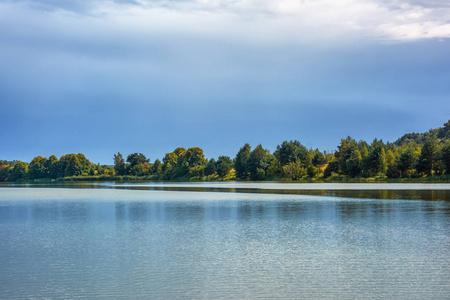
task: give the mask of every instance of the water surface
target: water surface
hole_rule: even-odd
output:
[[[207,192],[110,188],[0,188],[0,299],[48,298],[71,299],[139,298],[164,299],[282,298],[288,299],[450,299],[450,202],[445,200],[432,201],[418,198],[404,199],[403,189],[398,190],[399,198],[383,199],[319,195],[245,192],[241,193]]]
[[[291,183],[269,182],[58,182],[48,184],[0,183],[0,187],[25,187],[58,188],[62,187],[75,188],[98,188],[144,190],[213,192],[254,193],[286,194],[309,195],[330,196],[350,198],[398,199],[439,200],[446,200],[450,199],[450,183],[335,183]]]

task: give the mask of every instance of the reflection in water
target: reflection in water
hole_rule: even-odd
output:
[[[63,183],[41,184],[4,184],[0,185],[6,187],[15,186],[39,188],[68,188],[91,189],[116,189],[139,190],[168,191],[197,192],[214,192],[274,194],[323,196],[349,198],[372,199],[397,199],[420,200],[431,200],[435,201],[446,200],[450,201],[450,184],[350,184],[316,184],[318,189],[314,189],[315,184],[304,184],[308,187],[303,189],[301,184],[288,184],[264,183],[254,184],[250,183],[246,184],[243,183],[235,184],[239,187],[229,187],[233,183],[226,182],[222,183],[217,183],[213,186],[203,183],[168,184],[164,183],[152,184],[133,184],[99,183],[93,182],[79,183],[61,182]]]
[[[185,201],[176,201],[154,200],[147,202],[140,201],[136,202],[126,200],[120,201],[96,202],[95,198],[84,201],[68,201],[63,203],[56,201],[39,202],[27,201],[18,205],[2,205],[0,211],[0,222],[11,220],[22,220],[36,222],[52,220],[56,221],[60,220],[69,221],[86,222],[95,220],[125,222],[169,221],[191,219],[216,220],[241,220],[271,217],[284,218],[307,218],[311,216],[330,219],[334,217],[347,218],[358,216],[366,217],[370,215],[378,215],[389,216],[390,214],[419,212],[424,213],[434,213],[450,215],[450,206],[448,202],[406,201],[351,200],[358,197],[346,197],[344,201],[337,201],[341,197],[332,198],[328,195],[324,198],[308,198],[315,201],[281,201],[276,200],[252,201],[234,201],[232,194],[226,202],[217,202],[214,198],[215,193],[211,194],[211,201],[195,201],[195,192],[192,196],[188,193]],[[289,199],[295,199],[291,194]],[[148,194],[153,198],[155,194]],[[144,193],[139,196],[146,196]],[[258,197],[257,194],[251,197]]]
[[[386,200],[351,197],[347,198],[323,196],[245,193],[189,193],[112,189],[42,189],[3,189],[0,194],[0,287],[3,299],[50,298],[142,298],[163,299],[272,298],[295,299],[333,298],[406,299],[448,299],[450,294],[450,201]]]

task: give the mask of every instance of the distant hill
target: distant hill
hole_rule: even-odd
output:
[[[450,120],[445,123],[443,127],[439,127],[435,129],[431,129],[427,132],[423,133],[409,133],[404,135],[400,138],[393,143],[397,146],[401,146],[403,144],[408,144],[412,143],[423,144],[426,140],[430,138],[439,139],[450,140]]]

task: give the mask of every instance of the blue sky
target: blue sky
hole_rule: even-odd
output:
[[[408,132],[421,132],[440,126],[450,118],[450,5],[448,1],[330,0],[313,0],[157,1],[67,1],[46,0],[12,1],[0,0],[0,111],[2,116],[0,159],[30,161],[35,156],[61,155],[82,152],[93,162],[112,164],[113,154],[119,151],[125,155],[141,151],[153,161],[176,147],[202,147],[208,158],[226,155],[233,157],[246,141],[254,147],[260,143],[272,151],[284,140],[298,139],[306,146],[333,151],[341,139],[350,136],[370,142],[375,138],[392,141]]]

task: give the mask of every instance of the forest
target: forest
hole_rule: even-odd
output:
[[[94,164],[81,153],[63,155],[58,159],[54,154],[47,158],[40,156],[34,157],[31,162],[0,160],[0,181],[12,182],[29,181],[35,182],[58,181],[125,180],[195,180],[199,181],[228,180],[261,180],[306,181],[342,181],[349,180],[358,181],[399,179],[431,179],[439,181],[450,181],[450,120],[442,126],[424,133],[412,133],[406,134],[393,143],[375,139],[370,144],[365,141],[357,141],[350,137],[341,140],[334,153],[323,152],[318,149],[308,149],[297,140],[285,141],[278,145],[272,154],[260,144],[253,148],[248,144],[243,145],[237,152],[234,158],[223,156],[207,159],[200,147],[185,148],[179,147],[168,153],[161,160],[156,159],[152,162],[143,153],[132,153],[124,157],[121,153],[113,154],[113,165]]]

